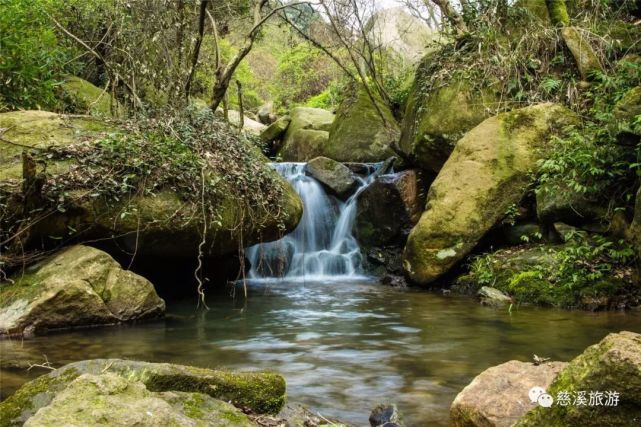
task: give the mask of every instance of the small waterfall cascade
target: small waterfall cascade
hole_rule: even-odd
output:
[[[247,249],[245,253],[251,264],[249,279],[279,279],[295,281],[325,281],[363,278],[362,267],[362,257],[358,243],[352,234],[352,229],[356,214],[356,203],[358,195],[375,179],[376,173],[381,164],[370,164],[365,175],[355,175],[359,181],[359,186],[353,195],[344,202],[328,194],[320,183],[305,173],[306,163],[276,163],[272,166],[291,184],[303,201],[304,211],[300,222],[295,230],[277,241],[255,245]]]

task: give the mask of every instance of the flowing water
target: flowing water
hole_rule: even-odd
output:
[[[299,281],[304,280],[329,281],[363,279],[360,248],[352,233],[352,228],[356,212],[357,195],[371,183],[380,164],[372,164],[364,176],[356,175],[359,185],[354,194],[347,200],[343,202],[327,194],[320,183],[305,174],[305,163],[278,163],[273,166],[292,186],[302,199],[305,208],[301,221],[295,230],[278,241],[256,245],[246,250],[246,255],[252,267],[249,273],[250,278],[255,279]]]
[[[44,355],[55,366],[81,359],[115,357],[244,370],[271,370],[279,372],[287,379],[289,400],[306,404],[326,416],[340,417],[359,426],[366,426],[369,412],[379,401],[395,401],[404,414],[408,426],[446,426],[449,406],[456,394],[484,369],[511,359],[530,361],[533,353],[559,360],[569,360],[612,331],[629,330],[641,332],[641,315],[614,312],[596,313],[528,308],[521,308],[511,312],[484,307],[472,298],[439,295],[413,290],[398,290],[373,283],[349,281],[328,283],[300,282],[250,283],[248,300],[210,293],[210,311],[196,311],[196,301],[168,304],[168,320],[128,326],[71,331],[23,341],[0,341],[0,351],[5,365],[14,359],[44,361]],[[9,393],[28,377],[26,370],[2,371],[2,394]]]
[[[124,358],[177,363],[216,368],[277,371],[287,378],[289,401],[302,403],[326,416],[335,417],[359,426],[366,426],[370,409],[381,402],[397,402],[408,426],[447,426],[448,408],[457,393],[485,368],[513,359],[529,361],[534,353],[557,360],[569,360],[612,331],[629,330],[641,332],[641,313],[598,313],[522,308],[512,311],[482,307],[475,299],[384,287],[363,276],[359,247],[351,232],[355,213],[356,195],[343,203],[327,195],[319,183],[304,174],[304,164],[283,164],[275,166],[301,195],[306,208],[299,228],[279,241],[252,247],[248,253],[252,264],[247,299],[230,297],[244,293],[228,289],[222,294],[208,289],[208,311],[196,310],[196,301],[168,302],[168,319],[135,325],[70,331],[23,341],[0,340],[0,393],[4,398],[24,382],[43,371],[25,370],[27,364],[48,361],[54,366],[90,358]],[[360,180],[360,192],[372,181],[375,166]]]

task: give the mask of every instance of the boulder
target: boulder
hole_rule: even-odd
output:
[[[110,93],[81,78],[73,76],[67,76],[60,86],[61,96],[67,107],[74,113],[89,114],[89,113],[107,117],[122,115],[122,107],[116,100],[112,110],[112,99]]]
[[[290,115],[291,120],[284,136],[282,146],[278,153],[284,161],[307,161],[315,157],[326,155],[324,149],[329,137],[329,130],[334,120],[335,116],[332,112],[317,108],[297,107],[292,110]]]
[[[399,146],[401,151],[412,160],[415,165],[426,171],[438,172],[451,153],[457,141],[468,131],[490,116],[488,108],[497,101],[489,90],[484,92],[471,88],[470,84],[459,78],[454,78],[440,85],[430,86],[432,55],[427,55],[422,61],[416,72],[415,80],[409,94],[402,124]]]
[[[266,128],[260,133],[260,138],[262,142],[267,143],[273,143],[282,139],[286,132],[291,120],[290,116],[284,116],[275,121]]]
[[[336,118],[331,127],[328,141],[323,154],[338,161],[351,162],[378,162],[395,155],[391,147],[398,139],[400,132],[396,120],[389,109],[377,94],[373,94],[376,101],[376,106],[363,86],[351,88],[349,96],[341,102],[336,114]]]
[[[249,134],[259,136],[267,127],[266,125],[250,118],[245,115],[243,122],[243,130]],[[237,127],[240,126],[240,112],[235,110],[228,110],[228,115],[229,123]],[[217,110],[217,114],[222,118],[223,113],[222,109]]]
[[[641,136],[641,127],[633,125],[635,118],[641,115],[641,85],[631,89],[618,101],[613,110],[614,116],[614,122],[612,126],[614,131],[617,135],[618,142],[623,145],[634,146],[638,143]]]
[[[400,173],[381,175],[358,196],[355,229],[355,235],[361,244],[367,246],[382,246],[397,243],[403,243],[403,236],[418,220],[425,204],[425,197],[422,180],[418,170],[407,170]]]
[[[597,57],[588,40],[583,35],[580,28],[569,26],[561,28],[561,34],[564,41],[573,56],[582,79],[585,80],[589,80],[594,72],[598,72],[603,71],[603,68],[598,57]]]
[[[606,215],[606,210],[595,201],[587,198],[583,195],[573,190],[563,183],[545,183],[536,190],[536,208],[538,219],[544,224],[552,224],[556,222],[561,222],[577,226],[598,220]]]
[[[512,299],[499,290],[492,287],[484,286],[479,289],[477,294],[480,298],[482,304],[492,306],[500,306],[512,303]]]
[[[160,316],[164,314],[165,303],[156,293],[152,284],[144,278],[129,271],[123,270],[117,262],[106,253],[90,247],[77,245],[65,249],[18,274],[9,281],[0,284],[0,335],[8,335],[41,333],[51,329],[115,323]]]
[[[539,387],[546,390],[557,375],[567,364],[562,362],[552,362],[536,365],[529,363],[513,360],[485,370],[479,375],[457,395],[450,408],[450,426],[455,427],[510,427],[538,403],[530,401],[529,392],[534,387]]]
[[[349,168],[342,164],[326,157],[318,157],[309,161],[306,166],[306,172],[322,184],[333,194],[344,200],[346,200],[354,191],[358,184],[356,178]]]
[[[535,408],[526,414],[515,426],[521,427],[548,426],[583,426],[587,427],[608,426],[614,427],[636,425],[641,418],[641,334],[624,331],[607,335],[601,342],[588,348],[580,355],[571,361],[556,377],[547,392],[556,400],[553,406],[548,408],[542,407]],[[585,405],[575,405],[572,399],[583,390],[587,401]],[[594,397],[594,403],[589,405],[590,393],[602,393],[600,399],[601,404],[596,403],[598,398]],[[570,401],[565,400],[569,396]]]
[[[201,205],[185,202],[185,195],[172,188],[163,187],[150,194],[141,192],[116,201],[92,196],[86,188],[72,189],[68,192],[66,209],[47,216],[30,229],[30,243],[53,238],[116,239],[125,250],[143,255],[171,257],[189,257],[197,253],[197,247],[202,240]],[[217,256],[237,251],[241,240],[244,245],[278,239],[284,231],[295,229],[302,214],[302,202],[291,186],[270,167],[266,157],[243,139],[238,139],[239,148],[247,157],[243,166],[269,175],[282,191],[276,202],[281,208],[278,217],[265,214],[258,206],[252,215],[241,212],[238,200],[241,195],[238,188],[226,185],[224,178],[217,175],[214,162],[206,169],[212,181],[220,182],[221,191],[216,203],[219,219],[208,224],[207,255]],[[2,137],[21,145],[0,144],[0,189],[20,198],[23,174],[21,154],[24,145],[34,147],[39,154],[50,148],[65,146],[85,150],[91,149],[111,134],[117,134],[125,130],[90,117],[68,116],[38,111],[19,111],[0,114],[0,128],[7,129]],[[47,182],[56,180],[79,167],[74,159],[60,159],[44,157]],[[213,150],[205,155],[215,160],[218,153]],[[238,235],[239,228],[243,230],[244,236]]]
[[[631,242],[635,249],[637,255],[641,256],[641,187],[636,194],[635,201],[634,214],[632,222],[627,233],[627,240]]]
[[[280,375],[269,373],[234,373],[166,363],[152,363],[115,359],[97,359],[72,363],[41,376],[25,384],[15,393],[0,403],[0,426],[40,425],[46,420],[52,423],[43,425],[64,425],[70,411],[76,410],[83,421],[80,425],[93,425],[92,421],[96,416],[112,417],[113,423],[101,421],[103,425],[134,425],[119,420],[136,420],[140,414],[128,414],[130,410],[140,408],[143,415],[153,416],[148,414],[146,404],[159,411],[159,416],[196,418],[187,424],[177,423],[177,425],[243,426],[250,425],[244,415],[226,402],[255,414],[277,414],[283,406],[286,396],[286,382]],[[161,418],[159,424],[143,424],[148,425],[167,425]],[[87,400],[87,395],[96,398]]]
[[[401,420],[401,415],[396,405],[392,404],[378,404],[371,412],[369,418],[370,427],[405,427]]]
[[[203,393],[188,393],[180,391],[152,392],[141,382],[128,380],[116,374],[106,373],[100,375],[84,374],[69,383],[66,388],[58,393],[48,406],[43,407],[25,422],[24,427],[75,425],[90,426],[94,425],[147,426],[176,425],[182,426],[251,427],[255,425],[241,411],[228,403],[213,398]]]
[[[259,122],[265,125],[269,125],[275,122],[277,118],[274,109],[274,103],[270,101],[258,108],[257,117]]]
[[[535,170],[539,159],[544,158],[552,132],[576,120],[572,112],[557,104],[545,103],[516,110],[489,118],[465,135],[457,144],[455,149],[430,188],[425,212],[411,232],[404,253],[404,269],[411,280],[420,284],[431,283],[445,273],[466,255],[492,227],[504,217],[510,206],[518,204],[527,190],[530,180],[530,173]]]

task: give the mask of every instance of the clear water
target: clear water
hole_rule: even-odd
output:
[[[287,378],[289,400],[306,404],[326,416],[335,416],[360,426],[366,426],[369,412],[379,401],[397,402],[409,426],[446,426],[449,407],[456,394],[484,369],[511,359],[530,361],[533,353],[559,360],[569,360],[610,332],[624,330],[641,332],[641,316],[637,313],[596,313],[528,308],[520,308],[510,315],[507,310],[482,307],[472,298],[439,295],[413,290],[397,290],[370,283],[336,281],[329,283],[250,283],[248,300],[234,299],[227,294],[209,295],[210,312],[196,311],[196,300],[168,306],[171,319],[135,325],[71,331],[23,341],[0,341],[0,351],[5,365],[14,359],[43,361],[44,354],[54,366],[89,358],[116,357],[245,370],[271,370],[279,372]],[[35,373],[22,370],[4,370],[1,383],[2,394],[6,395]]]
[[[361,266],[362,257],[358,243],[352,234],[352,230],[356,212],[356,203],[358,195],[373,181],[375,173],[380,164],[372,164],[366,176],[356,176],[359,186],[353,195],[344,202],[327,194],[321,184],[305,173],[306,163],[275,163],[274,167],[292,186],[302,199],[304,206],[302,219],[295,230],[277,241],[256,245],[246,249],[245,253],[251,265],[249,277],[255,279],[284,279],[288,281],[309,280],[323,281],[330,280],[364,278]]]

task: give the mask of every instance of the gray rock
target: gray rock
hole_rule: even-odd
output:
[[[306,172],[321,183],[332,193],[342,199],[347,199],[353,192],[357,186],[357,182],[356,178],[349,168],[340,163],[325,157],[318,157],[309,161],[306,166]]]
[[[481,302],[486,305],[499,306],[511,303],[512,301],[510,297],[506,295],[498,289],[486,286],[482,286],[479,290],[477,294],[481,299]]]
[[[401,416],[395,404],[380,404],[373,409],[370,415],[369,420],[371,427],[402,427],[404,426],[401,420]]]

